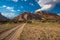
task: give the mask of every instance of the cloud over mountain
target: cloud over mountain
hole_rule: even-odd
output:
[[[15,13],[1,13],[2,15],[9,18],[13,18],[17,16],[16,15]]]
[[[35,11],[47,10],[48,10],[54,7],[56,5],[54,4],[60,3],[60,0],[38,0],[37,2],[41,7],[42,8]]]

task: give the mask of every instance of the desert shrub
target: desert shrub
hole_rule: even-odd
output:
[[[27,21],[27,23],[32,23],[32,21]]]
[[[14,23],[19,23],[16,21],[14,21]]]

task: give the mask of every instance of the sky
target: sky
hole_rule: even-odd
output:
[[[8,18],[13,18],[24,12],[29,12],[33,13],[39,11],[43,11],[52,12],[58,14],[60,14],[60,0],[0,0],[0,10],[1,14]]]

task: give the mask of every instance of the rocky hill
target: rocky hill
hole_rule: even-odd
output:
[[[39,11],[34,13],[26,12],[25,12],[14,18],[13,20],[17,21],[21,21],[32,20],[60,20],[60,16],[59,16],[56,14],[47,12]]]
[[[40,20],[42,18],[40,16],[29,12],[25,12],[21,14],[13,19],[13,20],[20,21],[32,20],[36,19],[34,20]]]
[[[41,19],[44,20],[60,20],[60,16],[54,13],[45,12],[41,11],[37,11],[39,12],[34,13],[40,15]]]

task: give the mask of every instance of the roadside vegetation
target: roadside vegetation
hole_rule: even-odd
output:
[[[0,33],[8,30],[17,26],[21,24],[22,23],[16,22],[18,23],[12,22],[8,22],[4,21],[6,22],[1,21],[0,24]]]
[[[35,20],[27,22],[27,24],[26,24],[24,29],[22,33],[20,35],[20,39],[18,40],[60,40],[60,22],[55,22],[57,21],[53,22],[55,21],[40,21],[36,20],[38,21]]]

